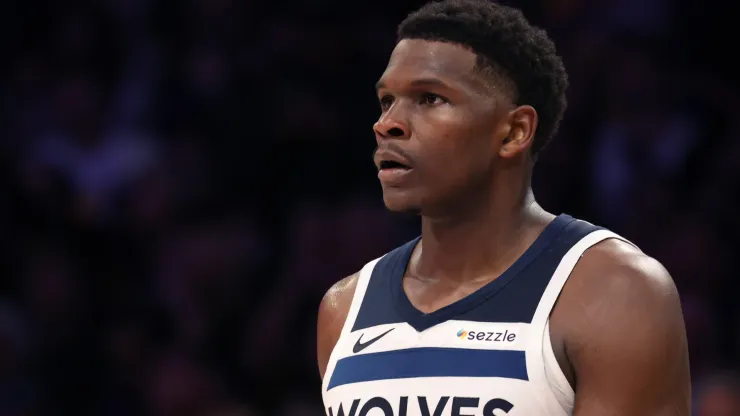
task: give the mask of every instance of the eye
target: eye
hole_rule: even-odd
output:
[[[393,103],[394,100],[392,96],[388,95],[384,95],[386,96],[381,97],[379,101],[380,101],[380,105],[382,110],[384,111],[390,108],[390,107]]]
[[[441,96],[433,93],[423,93],[421,96],[421,104],[428,105],[436,105],[441,104],[446,102],[448,101]]]

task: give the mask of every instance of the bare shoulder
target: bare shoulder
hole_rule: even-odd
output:
[[[320,374],[322,378],[326,369],[331,353],[338,340],[349,311],[360,273],[357,272],[335,283],[325,294],[319,306],[317,330],[317,355]]]
[[[664,323],[670,321],[683,325],[679,294],[672,278],[669,273],[661,263],[625,241],[614,239],[609,239],[595,245],[586,251],[575,267],[564,287],[552,317],[559,323],[558,327],[565,327],[565,335],[570,339],[576,339],[584,331],[594,330],[593,324],[599,320],[613,328],[635,321],[648,323],[652,319]]]
[[[622,296],[628,296],[630,300],[637,303],[647,300],[651,303],[656,300],[678,300],[678,292],[670,274],[660,262],[644,253],[634,246],[624,241],[615,239],[609,239],[595,245],[584,253],[583,257],[576,267],[571,278],[572,284],[587,290],[587,294],[600,295],[607,295],[611,298]]]
[[[319,306],[319,329],[329,330],[337,326],[341,329],[349,311],[360,273],[358,272],[344,278],[333,285],[325,294]],[[322,322],[331,325],[321,325]]]
[[[579,327],[573,328],[578,335],[586,331],[599,331],[599,325],[603,325],[605,330],[613,334],[618,328],[634,331],[646,326],[654,325],[656,330],[673,332],[674,337],[679,337],[683,331],[683,318],[678,290],[670,274],[661,263],[630,244],[616,239],[611,239],[602,242],[587,250],[575,268],[563,291],[562,298],[562,306],[569,311],[569,319],[576,324],[581,323]],[[626,348],[630,344],[622,339],[616,343]]]
[[[622,240],[610,239],[602,242],[586,251],[566,284],[553,316],[562,335],[568,359],[575,373],[576,395],[576,414],[615,414],[688,415],[690,390],[686,334],[678,291],[669,273],[660,262]]]

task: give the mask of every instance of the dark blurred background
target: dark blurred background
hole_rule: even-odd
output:
[[[310,0],[259,2],[244,0],[181,0],[5,1],[0,14],[0,77],[0,416],[51,415],[276,415],[323,415],[315,355],[315,320],[319,300],[332,283],[358,270],[363,264],[416,235],[419,221],[385,212],[371,159],[374,142],[371,127],[380,112],[373,88],[394,45],[396,24],[422,2]],[[536,168],[535,189],[541,203],[555,213],[565,212],[612,228],[664,263],[680,288],[689,335],[697,416],[740,415],[735,370],[739,361],[736,251],[740,248],[740,107],[731,2],[674,0],[509,0],[554,37],[571,76],[570,105],[559,135]]]

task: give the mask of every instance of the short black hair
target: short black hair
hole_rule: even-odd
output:
[[[568,85],[568,77],[561,58],[557,55],[554,43],[543,30],[530,24],[521,11],[487,0],[446,0],[428,3],[408,16],[399,26],[397,31],[398,41],[405,39],[416,39],[454,43],[468,48],[478,55],[477,67],[484,71],[490,71],[513,84],[516,105],[530,105],[537,111],[539,120],[531,151],[533,156],[537,156],[556,134],[567,105],[565,92]]]

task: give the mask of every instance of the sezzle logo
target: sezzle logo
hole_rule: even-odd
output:
[[[507,342],[511,343],[516,340],[517,334],[511,332],[507,329],[503,332],[498,332],[490,331],[492,332],[480,331],[468,331],[461,329],[456,334],[458,338],[462,339],[483,341],[492,342]]]

